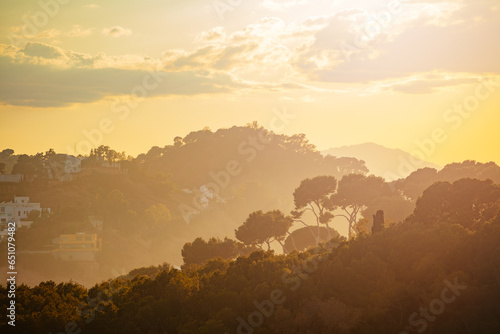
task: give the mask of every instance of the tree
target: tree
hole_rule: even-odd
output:
[[[95,207],[96,213],[104,217],[106,222],[112,227],[121,230],[133,230],[137,228],[134,224],[136,213],[129,208],[129,203],[122,192],[116,189],[114,189],[107,194],[104,198],[99,195],[96,196]]]
[[[293,216],[298,222],[306,210],[312,212],[315,218],[318,229],[318,238],[319,236],[320,223],[329,227],[328,223],[334,218],[330,205],[329,196],[336,192],[337,182],[336,177],[330,176],[318,176],[312,179],[309,178],[302,181],[299,187],[293,192],[295,207],[295,211],[291,212]],[[305,226],[305,223],[301,221]]]
[[[329,170],[325,171],[327,173],[331,173],[336,170],[342,175],[357,174],[367,174],[369,171],[364,162],[364,161],[353,158],[347,157],[341,157],[337,158],[330,155],[327,155],[324,159],[325,165],[329,166]]]
[[[403,192],[403,194],[414,201],[415,201],[422,195],[423,191],[435,182],[438,181],[438,171],[433,168],[426,167],[418,170],[412,173],[405,179],[401,179],[394,182],[395,187]]]
[[[49,151],[46,151],[44,156],[44,160],[47,160],[53,158],[57,155],[54,149],[50,148]]]
[[[145,212],[146,219],[149,224],[153,226],[159,226],[166,225],[171,219],[171,215],[170,211],[166,206],[162,204],[157,204],[159,205],[153,205],[148,208]]]
[[[293,218],[289,216],[285,216],[280,210],[275,210],[264,213],[262,211],[258,211],[251,213],[244,223],[235,231],[236,238],[246,245],[256,246],[262,249],[263,243],[267,244],[269,251],[271,242],[276,241],[282,246],[284,246],[282,242],[293,223]]]
[[[3,149],[1,153],[0,151],[0,157],[4,158],[8,158],[14,154],[14,150],[10,149],[4,149],[4,151]]]
[[[223,241],[217,238],[210,238],[208,242],[201,238],[196,238],[193,242],[189,242],[184,245],[181,252],[183,259],[185,265],[196,264],[203,264],[209,260],[214,259],[219,257],[223,259],[232,259],[244,253],[244,246],[226,237]]]
[[[41,211],[39,210],[33,210],[29,212],[28,211],[27,217],[27,221],[30,221],[37,222],[37,221],[41,216]]]
[[[24,154],[19,156],[17,162],[14,166],[12,170],[12,174],[23,174],[26,180],[31,180],[38,178],[39,179],[46,179],[47,175],[46,170],[44,166],[44,161],[45,161],[43,153],[38,153],[33,156],[29,156]]]
[[[289,253],[294,250],[303,251],[310,247],[316,246],[319,242],[330,241],[339,243],[346,239],[340,235],[336,230],[324,226],[320,226],[319,233],[317,227],[307,226],[296,230],[289,234],[285,241],[283,248],[285,253]]]
[[[112,163],[117,161],[126,160],[127,157],[125,152],[118,152],[112,149],[111,150],[109,146],[101,145],[96,148],[91,150],[88,159],[91,160],[85,163],[91,166],[96,165],[100,162],[105,162]]]
[[[17,161],[17,156],[14,156],[14,150],[10,149],[4,149],[4,150],[0,152],[0,172],[1,174],[10,173],[10,172]]]
[[[384,215],[384,211],[382,210],[378,210],[376,214],[373,215],[373,221],[372,230],[372,234],[378,233],[378,232],[382,231],[385,222]]]
[[[194,131],[190,133],[185,137],[183,138],[183,142],[187,144],[194,143],[198,141],[207,141],[211,138],[212,132],[209,127],[204,127],[203,129],[198,131]]]
[[[481,180],[491,179],[495,183],[500,183],[500,167],[493,162],[483,163],[479,163],[475,161],[468,160],[460,163],[454,163],[446,165],[443,169],[438,172],[436,169],[430,168],[423,168],[416,171],[411,174],[405,179],[401,179],[393,182],[392,185],[403,193],[407,197],[414,201],[415,201],[422,195],[424,191],[436,182],[441,181],[454,182],[463,178],[475,178]]]
[[[453,184],[446,182],[437,182],[425,190],[421,198],[417,201],[414,213],[410,220],[420,222],[426,224],[435,224],[439,222],[445,222],[455,224],[459,224],[470,230],[476,230],[482,225],[494,217],[500,207],[500,186],[495,184],[490,180],[466,179],[456,180]]]
[[[349,224],[348,233],[349,240],[351,238],[354,224],[357,222],[359,212],[372,201],[378,197],[390,193],[389,189],[383,178],[374,176],[367,176],[360,174],[350,174],[343,177],[339,183],[337,193],[330,196],[329,208],[333,209],[339,206],[345,213],[339,216],[346,218]]]
[[[176,147],[180,147],[184,144],[183,139],[182,137],[178,136],[177,135],[174,139],[174,146]]]
[[[471,160],[467,160],[460,163],[454,163],[446,165],[442,170],[438,173],[440,181],[444,181],[453,182],[460,179],[465,178],[475,178],[483,180],[488,178],[496,183],[500,183],[500,167],[493,162],[483,163],[479,163],[475,161]]]
[[[371,219],[372,215],[376,214],[377,210],[383,210],[386,219],[388,223],[394,223],[402,221],[412,214],[415,208],[415,203],[399,193],[400,192],[396,192],[392,194],[385,196],[378,196],[371,200],[364,208],[361,212],[363,218]]]

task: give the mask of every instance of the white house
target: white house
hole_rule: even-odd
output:
[[[30,212],[35,210],[39,211],[46,210],[50,211],[50,209],[42,209],[39,203],[29,203],[29,197],[14,196],[14,202],[4,202],[0,203],[0,241],[7,237],[8,233],[8,222],[16,221],[16,229],[23,227],[30,228],[34,221],[27,221],[25,220]]]
[[[23,180],[23,175],[21,174],[7,174],[3,175],[0,175],[0,182],[4,182],[19,183]]]
[[[77,157],[69,155],[65,155],[66,159],[64,162],[65,166],[65,173],[68,174],[79,173],[81,170],[81,159]]]
[[[40,203],[29,203],[29,197],[14,196],[14,202],[4,202],[0,203],[0,223],[6,223],[10,221],[15,221],[19,223],[21,220],[25,220],[30,212],[36,210],[41,212],[42,210]],[[45,210],[51,210],[49,209],[42,209]]]
[[[45,166],[49,179],[57,179],[61,181],[69,181],[73,179],[73,174],[79,173],[81,170],[81,159],[77,157],[65,154],[59,154],[45,162]]]

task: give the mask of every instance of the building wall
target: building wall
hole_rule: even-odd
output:
[[[67,158],[65,162],[65,172],[66,174],[79,173],[81,170],[81,159],[80,159],[76,157],[67,155]]]
[[[69,234],[61,235],[59,239],[59,248],[53,251],[53,256],[60,259],[68,261],[94,261],[96,256],[101,250],[101,239],[95,234],[76,233],[78,234]]]
[[[5,182],[20,183],[23,179],[23,175],[21,174],[7,174],[3,175],[0,175],[0,182]]]
[[[29,213],[34,210],[42,211],[40,203],[29,203],[29,197],[21,197],[15,196],[14,202],[0,203],[0,222],[5,222],[14,220],[18,222],[22,219],[26,219]]]

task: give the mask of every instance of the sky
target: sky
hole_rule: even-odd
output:
[[[319,149],[371,142],[407,151],[422,159],[442,165],[469,159],[500,164],[500,42],[500,2],[496,0],[464,0],[456,1],[422,0],[381,1],[367,0],[153,0],[133,1],[21,0],[14,2],[2,2],[0,6],[0,148],[13,148],[15,152],[32,154],[54,148],[58,153],[87,154],[92,147],[106,145],[134,156],[156,146],[171,145],[174,137],[209,126],[212,130],[255,122],[283,134],[304,133]],[[275,125],[277,117],[282,120],[280,127]]]

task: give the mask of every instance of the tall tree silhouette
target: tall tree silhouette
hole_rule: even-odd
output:
[[[329,222],[335,217],[331,211],[333,208],[330,204],[329,196],[335,193],[337,186],[337,181],[335,177],[331,176],[318,176],[311,179],[307,178],[301,182],[298,188],[296,188],[293,194],[295,206],[295,211],[292,211],[292,215],[295,220],[307,225],[303,220],[301,220],[303,214],[307,211],[311,212],[314,216],[318,231],[317,237],[319,238],[321,224],[327,225],[325,226],[329,228]]]
[[[345,213],[340,215],[346,219],[347,219],[349,225],[348,234],[349,238],[352,238],[353,226],[357,221],[359,212],[368,205],[373,200],[381,195],[389,193],[389,189],[383,178],[372,176],[367,176],[360,174],[351,174],[343,177],[340,181],[338,187],[337,192],[330,197],[330,209],[338,207]]]
[[[270,245],[273,241],[277,241],[283,248],[283,241],[289,229],[292,225],[293,221],[292,217],[286,216],[279,210],[275,210],[264,213],[262,211],[258,211],[251,213],[244,223],[235,231],[236,238],[244,243],[244,244],[257,246],[261,249],[263,244],[266,244],[269,251],[271,246]]]

